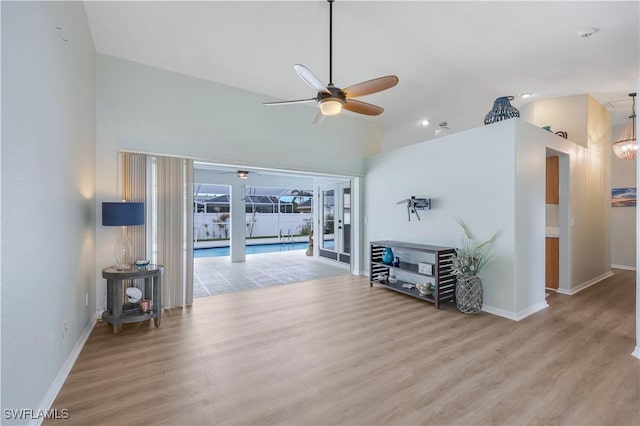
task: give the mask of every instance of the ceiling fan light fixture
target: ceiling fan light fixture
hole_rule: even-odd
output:
[[[343,107],[343,103],[336,99],[326,99],[328,100],[321,101],[319,106],[321,111],[323,115],[328,116],[333,116],[337,115],[341,112]]]
[[[289,101],[269,102],[263,104],[268,105],[283,105],[316,101],[319,110],[313,120],[313,124],[318,124],[327,116],[335,116],[340,114],[343,108],[351,112],[372,116],[376,116],[382,113],[384,109],[375,105],[360,101],[353,98],[377,93],[395,86],[398,82],[398,77],[394,75],[389,75],[351,85],[343,89],[334,85],[332,80],[333,60],[333,33],[332,29],[333,15],[332,10],[333,0],[326,0],[329,4],[329,83],[326,85],[304,65],[295,63],[294,68],[299,77],[318,92],[316,98]]]
[[[239,170],[237,172],[237,177],[241,179],[247,179],[249,175],[249,171]]]

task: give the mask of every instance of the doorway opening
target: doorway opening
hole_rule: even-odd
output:
[[[194,183],[194,213],[193,225],[194,257],[205,257],[210,255],[223,256],[229,256],[230,216],[231,195],[230,186],[226,185],[212,184]]]
[[[350,273],[352,254],[352,220],[351,183],[349,179],[261,169],[255,170],[244,166],[242,176],[228,166],[196,163],[194,169],[194,266],[194,296],[198,297],[311,280]],[[319,194],[328,185],[334,189],[333,212],[328,218],[320,213],[323,203]],[[334,262],[320,254],[320,249],[336,253]],[[320,222],[328,232],[321,231]]]
[[[568,244],[569,238],[569,228],[572,220],[569,216],[569,155],[547,147],[546,152],[546,178],[545,209],[545,291],[547,295],[556,292],[562,293],[569,290],[569,248]]]
[[[244,253],[248,255],[291,250],[306,250],[309,245],[309,238],[312,232],[313,198],[313,189],[274,188],[266,187],[246,186],[244,199],[245,209],[244,219],[246,226]],[[194,257],[213,257],[230,256],[232,199],[230,186],[214,184],[194,183]]]

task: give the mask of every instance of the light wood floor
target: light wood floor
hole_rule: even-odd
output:
[[[65,424],[156,424],[347,425],[418,424],[449,425],[493,424],[510,425],[640,425],[640,361],[629,354],[634,350],[635,298],[635,272],[615,271],[615,276],[574,296],[550,295],[550,307],[517,323],[487,314],[472,316],[459,314],[451,304],[438,312],[433,305],[378,287],[370,288],[365,277],[348,276],[198,299],[192,308],[165,313],[161,327],[125,324],[117,337],[106,324],[97,324],[52,408],[69,408],[70,418]]]

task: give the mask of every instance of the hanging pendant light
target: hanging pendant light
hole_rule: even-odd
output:
[[[628,95],[632,98],[632,114],[629,118],[632,120],[625,126],[622,136],[613,145],[613,149],[617,157],[621,159],[635,159],[637,154],[638,148],[636,133],[636,124],[635,101],[636,92]]]

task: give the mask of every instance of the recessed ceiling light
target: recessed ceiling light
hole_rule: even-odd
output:
[[[518,97],[523,98],[527,98],[532,96],[532,93],[522,93],[518,95]]]
[[[424,127],[428,126],[429,125],[429,121],[427,119],[423,119],[422,121],[421,119],[420,125]]]

